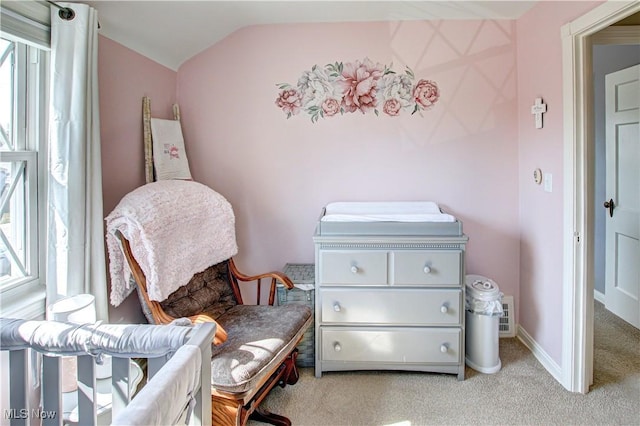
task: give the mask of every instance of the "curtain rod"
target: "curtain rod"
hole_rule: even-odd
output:
[[[59,13],[58,14],[61,19],[66,20],[71,20],[75,17],[75,13],[72,8],[64,7],[59,5],[53,1],[48,0],[44,0],[48,3],[59,9]]]

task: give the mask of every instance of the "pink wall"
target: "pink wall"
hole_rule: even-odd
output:
[[[564,202],[563,185],[563,123],[561,26],[573,20],[599,4],[599,2],[541,2],[517,21],[518,105],[517,103],[519,154],[520,237],[520,289],[519,318],[520,324],[560,366],[562,355],[563,227]],[[533,117],[529,111],[536,97],[542,97],[549,111],[543,117],[544,129],[535,129]],[[542,185],[535,185],[532,174],[536,167],[553,176],[553,189],[551,193],[545,192]]]
[[[469,239],[466,272],[486,275],[496,280],[505,294],[519,296],[518,167],[515,24],[511,21],[462,21],[281,25],[255,26],[238,31],[185,63],[178,71],[178,98],[181,105],[186,147],[194,177],[227,197],[235,209],[240,250],[239,267],[251,273],[280,268],[287,262],[313,262],[312,235],[321,207],[336,200],[434,200],[462,220]],[[314,124],[304,114],[288,118],[273,104],[278,94],[277,83],[295,83],[303,71],[332,62],[361,60],[366,57],[381,64],[393,64],[393,69],[401,72],[408,64],[419,78],[436,80],[443,94],[434,109],[419,115],[398,117],[352,114],[323,119]]]
[[[99,85],[103,180],[104,214],[108,214],[125,194],[145,183],[142,120],[142,97],[146,95],[152,99],[151,106],[153,116],[164,118],[172,118],[172,105],[175,101],[176,91],[176,73],[169,69],[111,40],[101,36],[99,40]],[[143,319],[137,298],[130,297],[116,309],[110,306],[110,322],[138,322]]]
[[[141,114],[141,97],[149,94],[154,115],[169,118],[176,93],[181,105],[187,149],[195,178],[224,194],[235,207],[240,253],[238,262],[248,273],[280,268],[287,262],[313,262],[312,232],[321,207],[333,200],[434,200],[464,221],[465,232],[470,236],[466,272],[483,274],[495,279],[505,293],[516,296],[518,322],[559,365],[561,361],[562,338],[563,148],[561,26],[596,6],[600,2],[541,2],[517,22],[453,21],[258,26],[240,30],[187,62],[175,73],[104,37],[100,37],[100,83],[105,215],[125,193],[144,183]],[[312,122],[305,116],[288,119],[273,105],[278,92],[275,83],[293,83],[311,65],[368,58],[400,70],[409,65],[419,78],[436,79],[443,92],[439,103],[422,117],[395,117],[354,114]],[[548,106],[543,129],[534,129],[530,107],[536,97],[542,97]],[[553,175],[553,192],[548,193],[533,183],[532,172],[537,167]],[[112,322],[140,315],[136,300],[130,297],[128,306],[112,311]]]

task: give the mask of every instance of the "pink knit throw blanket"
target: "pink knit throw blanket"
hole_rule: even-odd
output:
[[[225,198],[205,185],[193,181],[165,180],[147,184],[127,194],[106,218],[107,233],[106,238],[110,263],[111,289],[110,300],[112,305],[117,306],[136,288],[131,281],[131,273],[117,236],[118,231],[129,241],[132,253],[146,276],[150,300],[163,301],[173,292],[190,281],[195,274],[238,253],[235,235],[235,219],[232,208]]]

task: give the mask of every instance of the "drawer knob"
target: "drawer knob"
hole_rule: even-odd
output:
[[[340,343],[339,342],[335,342],[333,346],[335,351],[338,352],[340,352],[342,348],[341,347]]]
[[[431,273],[431,268],[429,266],[425,266],[423,270],[425,274],[427,274]]]
[[[359,272],[359,268],[357,266],[353,265],[350,270],[351,270],[351,272],[355,274]]]
[[[337,301],[333,306],[334,311],[339,312],[341,311],[341,307],[339,303]]]
[[[448,348],[446,344],[442,344],[440,347],[440,351],[443,353],[446,353],[448,350]]]
[[[440,309],[441,313],[446,314],[448,311],[448,307],[446,305],[442,305]]]

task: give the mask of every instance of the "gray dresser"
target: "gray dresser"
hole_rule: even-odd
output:
[[[464,283],[465,269],[464,255],[467,238],[462,232],[462,223],[372,223],[335,224],[320,221],[314,235],[316,274],[315,374],[318,378],[326,371],[369,370],[401,370],[435,372],[457,374],[459,381],[464,379],[465,358],[464,347]]]

